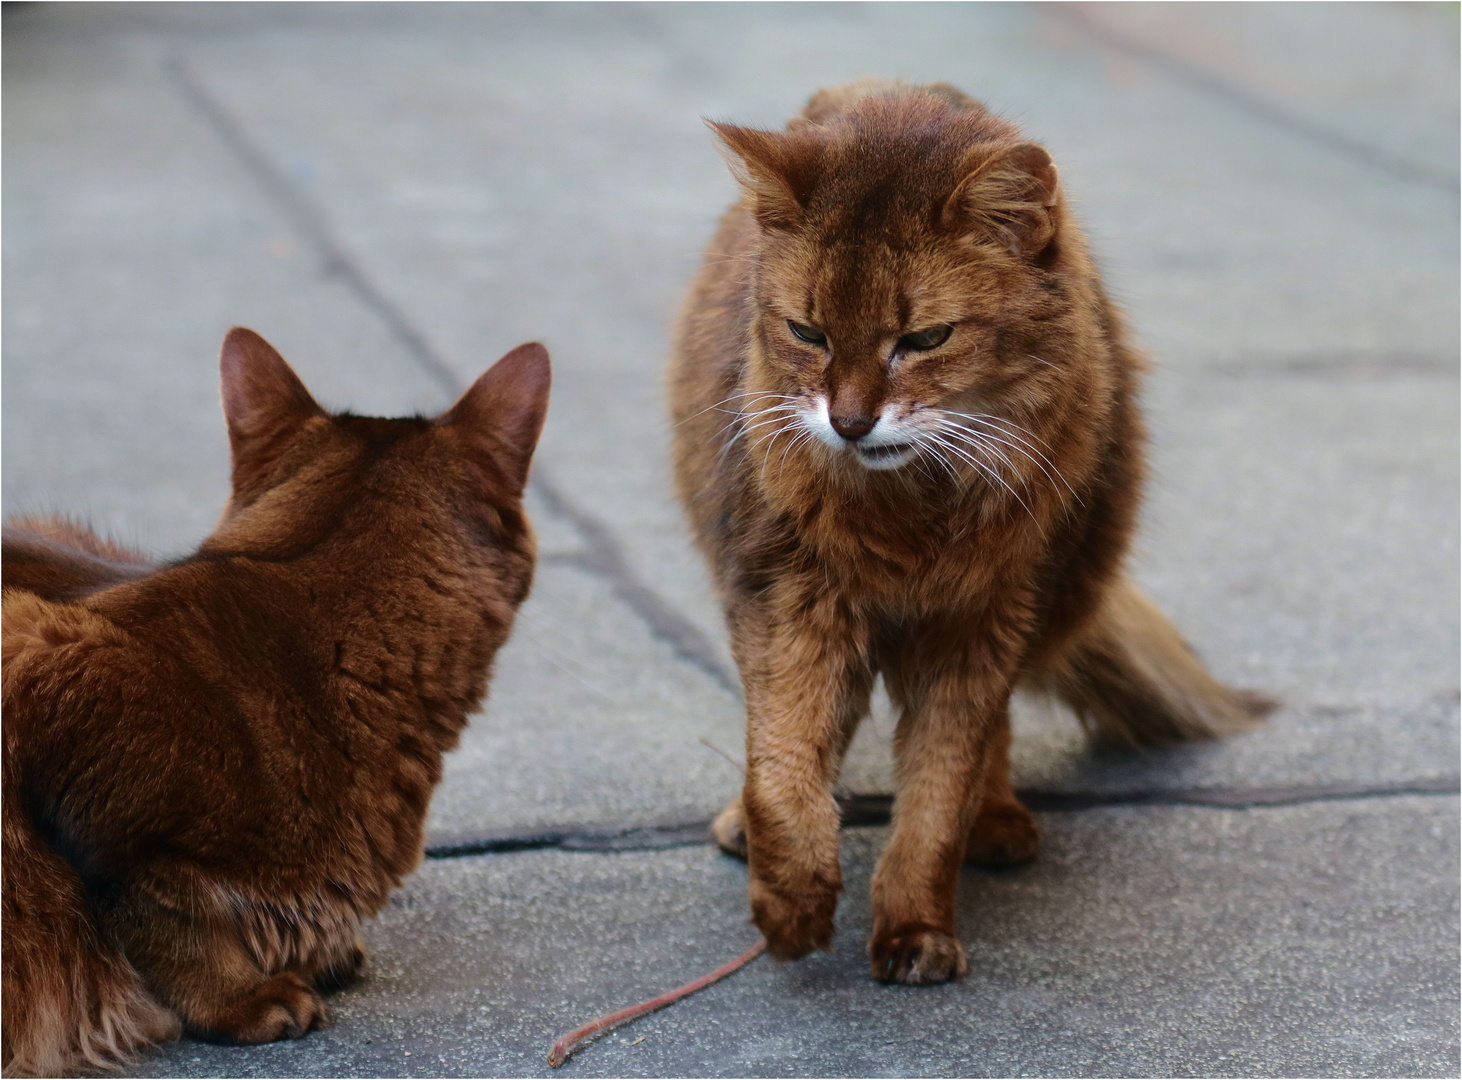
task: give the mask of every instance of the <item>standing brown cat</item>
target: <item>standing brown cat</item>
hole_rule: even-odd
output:
[[[138,1047],[188,1031],[219,1042],[256,1043],[300,1035],[329,1021],[319,991],[350,979],[362,960],[355,927],[378,909],[421,857],[424,817],[446,753],[486,692],[490,666],[531,583],[536,547],[520,498],[547,405],[551,370],[542,346],[523,345],[500,360],[441,418],[389,420],[324,413],[279,354],[253,332],[236,328],[223,342],[221,382],[232,451],[233,495],[214,534],[189,558],[157,568],[70,525],[34,521],[4,536],[3,665],[3,1064],[6,1075],[52,1075],[111,1064]]]
[[[953,933],[954,894],[961,862],[1012,863],[1034,856],[1038,831],[1008,781],[1009,694],[1023,680],[1053,688],[1097,732],[1131,745],[1207,737],[1247,726],[1263,702],[1215,683],[1174,630],[1121,573],[1142,483],[1144,435],[1135,398],[1141,362],[1103,290],[1046,151],[952,87],[868,82],[819,92],[783,133],[712,124],[730,151],[745,198],[725,216],[683,314],[671,377],[678,487],[722,596],[749,707],[744,795],[715,822],[718,842],[749,857],[751,911],[775,955],[792,958],[829,945],[840,878],[834,781],[878,673],[902,712],[895,739],[898,790],[891,838],[873,879],[872,974],[880,980],[933,984],[965,973],[968,963]]]

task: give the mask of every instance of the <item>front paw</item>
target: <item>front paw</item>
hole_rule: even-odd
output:
[[[962,977],[968,973],[968,963],[962,946],[951,934],[922,927],[906,927],[887,934],[878,934],[870,944],[871,972],[873,978],[880,981],[910,985],[931,985]]]
[[[753,876],[749,888],[753,919],[767,941],[768,951],[777,959],[797,959],[816,949],[831,950],[838,890],[834,887],[815,888],[793,894],[779,892]]]
[[[222,1007],[204,1024],[194,1027],[194,1033],[210,1041],[239,1045],[255,1045],[285,1039],[301,1039],[307,1032],[331,1026],[330,1013],[319,993],[294,972],[282,972],[266,981],[251,993]]]

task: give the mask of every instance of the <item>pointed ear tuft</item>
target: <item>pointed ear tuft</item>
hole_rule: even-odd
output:
[[[484,451],[519,491],[526,485],[530,465],[547,413],[551,379],[551,366],[547,349],[539,343],[526,343],[510,351],[479,377],[439,422],[454,428],[469,446]]]
[[[795,227],[801,219],[808,197],[821,169],[821,147],[816,136],[803,131],[793,133],[761,131],[707,120],[707,124],[717,135],[730,153],[728,157],[733,173],[743,190],[748,207],[763,228],[786,229]]]
[[[234,493],[236,498],[247,493],[278,460],[290,440],[310,419],[324,414],[287,362],[258,333],[237,326],[227,333],[220,353],[221,397],[230,439]]]
[[[1053,210],[1060,198],[1057,171],[1047,151],[1035,143],[1021,143],[991,152],[985,147],[976,152],[978,158],[947,200],[941,214],[945,228],[993,234],[1015,254],[1031,258],[1045,249],[1055,237],[1056,225]]]

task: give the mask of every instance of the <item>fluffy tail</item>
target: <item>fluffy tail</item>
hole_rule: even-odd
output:
[[[141,555],[113,542],[102,539],[85,526],[60,518],[35,517],[11,520],[0,536],[0,579],[6,588],[20,588],[54,601],[77,600],[97,590],[145,576],[155,568]]]
[[[1037,674],[1036,683],[1068,702],[1089,732],[1100,741],[1132,747],[1152,746],[1219,737],[1251,728],[1275,706],[1273,701],[1257,693],[1229,688],[1215,680],[1169,621],[1124,577],[1113,583],[1095,619],[1058,658]]]
[[[0,864],[0,894],[3,898],[0,927],[0,1071],[5,1076],[61,1076],[117,1068],[140,1048],[179,1037],[180,1020],[147,994],[134,968],[98,928],[81,880],[71,867],[45,844],[22,806],[9,768],[5,769],[3,795],[3,860]]]

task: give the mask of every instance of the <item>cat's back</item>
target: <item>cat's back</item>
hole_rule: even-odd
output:
[[[126,734],[118,720],[118,708],[127,697],[127,674],[142,667],[130,636],[81,603],[49,599],[29,590],[6,585],[0,605],[0,709],[4,712],[6,771],[23,762],[61,761],[80,741],[75,726],[97,725],[107,735],[106,746],[126,745]]]

